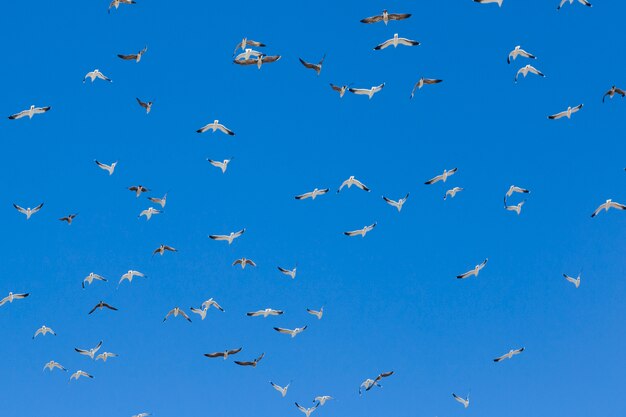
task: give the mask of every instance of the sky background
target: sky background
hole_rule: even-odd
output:
[[[128,416],[145,411],[159,417],[203,414],[221,416],[266,415],[299,416],[294,401],[310,405],[317,394],[336,397],[314,416],[623,416],[624,326],[626,214],[611,210],[591,220],[590,215],[607,198],[626,203],[623,125],[626,100],[617,97],[602,105],[602,94],[614,84],[626,86],[625,28],[616,18],[626,13],[624,2],[596,1],[593,8],[567,4],[557,13],[557,1],[505,1],[502,8],[465,1],[317,2],[171,2],[142,0],[107,13],[107,2],[7,2],[0,17],[5,59],[0,67],[1,114],[9,115],[32,105],[53,107],[49,113],[27,120],[2,120],[0,227],[3,231],[0,293],[31,292],[31,296],[0,308],[3,416]],[[230,59],[235,44],[244,36],[267,43],[263,51],[283,58],[262,68],[235,66]],[[205,321],[161,320],[171,308],[196,306],[213,296],[227,311],[211,310]],[[153,204],[125,189],[140,183],[156,197],[169,193],[164,213],[147,222],[137,214]],[[503,210],[502,197],[512,183],[532,190],[520,215]],[[385,82],[386,88],[371,100],[347,93],[342,99],[328,87],[329,82],[367,88]],[[267,355],[255,370],[202,354],[243,346],[235,360],[251,360],[264,351]],[[365,25],[358,21],[383,10],[414,14],[406,21]],[[103,350],[121,355],[104,363],[78,355],[72,348],[92,348],[103,339]],[[422,42],[421,46],[371,50],[395,33]],[[360,382],[392,369],[396,373],[359,399]],[[235,137],[194,131],[217,118],[237,133]],[[352,174],[373,189],[369,194],[353,188],[338,195],[333,191]],[[231,245],[207,239],[209,234],[227,233],[246,227],[246,234]],[[540,58],[506,63],[507,53],[517,44]],[[547,75],[513,81],[517,69],[530,62]],[[546,116],[584,102],[585,107],[570,120],[548,120]],[[245,312],[270,307],[286,311],[280,318],[247,318]],[[442,84],[425,87],[409,100],[412,86],[421,76],[444,79]],[[293,195],[328,186],[333,192],[314,200],[296,201]],[[444,184],[424,185],[424,181],[454,166],[460,170]],[[42,202],[46,206],[28,221],[13,209],[12,202],[30,208]],[[490,261],[478,278],[454,279],[487,257]],[[114,82],[81,83],[85,74],[97,67]],[[299,65],[298,57],[316,62],[327,53],[321,76]],[[379,226],[364,239],[341,234],[377,221]],[[272,326],[293,327],[309,325],[295,340],[275,332]],[[383,202],[382,195],[395,199],[411,194],[401,214]],[[81,280],[92,271],[110,279],[81,290]],[[119,60],[115,55],[132,53],[149,46],[140,64]],[[121,275],[131,268],[149,275],[115,287]],[[95,166],[92,160],[119,161],[113,177]],[[525,353],[495,365],[491,359],[523,345]],[[205,160],[235,157],[224,175]],[[45,363],[54,358],[71,372],[41,372]],[[231,267],[232,260],[243,256],[256,260],[258,268]],[[78,368],[93,374],[95,380],[66,381]],[[180,252],[152,257],[151,252],[163,242]],[[451,392],[472,396],[468,410],[452,400]],[[120,309],[87,313],[101,299]],[[293,281],[275,269],[298,265],[298,276]],[[30,339],[43,323],[59,334]],[[135,97],[155,102],[149,116],[136,104]],[[583,269],[579,290],[561,276],[576,275]],[[285,399],[270,387],[293,382]],[[446,189],[464,187],[455,199],[442,201]],[[71,227],[57,219],[70,213],[80,213]],[[326,306],[321,322],[305,312]]]

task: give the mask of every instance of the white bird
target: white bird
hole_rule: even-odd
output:
[[[325,395],[323,396],[318,396],[314,398],[313,402],[317,402],[322,406],[324,406],[327,401],[335,399],[331,396]]]
[[[143,54],[147,52],[148,48],[146,45],[142,50],[134,54],[119,54],[117,55],[120,59],[125,60],[129,60],[134,61],[137,63],[139,63],[143,55]]]
[[[374,379],[367,379],[360,385],[359,390],[359,395],[363,394],[362,393],[362,389],[365,389],[365,391],[369,391],[371,389],[375,386],[382,387],[379,383],[379,381],[383,379],[392,375],[393,375],[394,371],[390,371],[388,372],[384,372],[380,374]]]
[[[276,310],[271,308],[267,308],[265,309],[246,313],[247,316],[252,317],[256,317],[263,316],[261,317],[266,318],[269,316],[275,316],[282,315],[284,312],[281,310]]]
[[[359,235],[363,237],[365,237],[365,235],[376,227],[377,223],[376,222],[368,226],[363,227],[362,229],[351,231],[344,232],[345,235],[350,237]]]
[[[338,194],[346,185],[349,188],[354,185],[358,188],[367,192],[371,191],[370,189],[361,182],[354,177],[355,176],[350,176],[348,179],[343,182],[337,191]]]
[[[449,195],[452,198],[454,198],[458,192],[463,191],[463,188],[459,187],[455,187],[451,189],[446,191],[446,193],[443,198],[445,201]]]
[[[147,417],[151,415],[150,413],[142,412],[144,413],[140,413],[132,416],[133,417]]]
[[[379,92],[384,88],[385,84],[386,83],[383,83],[377,86],[373,86],[369,89],[357,88],[349,88],[349,91],[357,95],[365,95],[369,97],[370,100],[374,95],[375,94]]]
[[[50,328],[44,325],[37,330],[32,338],[33,339],[35,339],[40,334],[44,336],[48,333],[52,334],[52,335],[56,336],[56,333]]]
[[[583,108],[583,104],[581,104],[577,106],[572,108],[573,107],[568,107],[567,110],[548,116],[549,119],[554,120],[566,117],[570,119],[572,114],[577,112],[581,109]]]
[[[26,208],[26,209],[14,203],[13,205],[16,210],[21,213],[25,215],[27,220],[30,219],[31,216],[39,211],[40,211],[44,204],[42,203],[35,207],[31,209],[30,207]]]
[[[514,193],[522,193],[527,194],[531,192],[527,189],[526,189],[513,185],[512,184],[506,193],[506,196],[509,197]]]
[[[53,360],[52,360],[47,363],[46,364],[43,369],[45,372],[45,369],[49,369],[51,372],[56,368],[60,369],[64,371],[67,371],[67,369],[65,368],[59,363]]]
[[[228,135],[233,136],[236,134],[231,130],[227,128],[222,124],[219,123],[219,120],[215,119],[213,122],[206,125],[196,131],[198,133],[203,133],[211,129],[214,133],[218,130]]]
[[[474,276],[478,277],[479,273],[479,271],[483,269],[486,265],[488,261],[487,257],[482,263],[477,265],[471,270],[463,274],[457,276],[458,279],[464,279],[473,275]]]
[[[78,380],[81,376],[86,377],[93,379],[94,377],[91,375],[81,370],[79,370],[77,371],[71,375],[70,380],[74,379]]]
[[[153,102],[151,101],[144,102],[138,98],[136,98],[137,101],[140,106],[146,110],[146,114],[148,114],[150,113]]]
[[[403,206],[407,200],[409,196],[409,193],[407,193],[406,196],[396,201],[390,199],[384,196],[382,197],[385,202],[386,202],[390,205],[397,208],[398,212],[401,212]]]
[[[260,70],[263,64],[268,63],[272,63],[277,61],[281,59],[281,55],[266,56],[268,55],[260,55],[254,59],[240,60],[234,60],[233,62],[238,65],[245,66],[256,65],[259,70]]]
[[[128,280],[131,284],[134,277],[145,277],[147,276],[138,271],[133,270],[129,270],[129,271],[122,275],[120,280],[118,283],[118,287],[124,280]]]
[[[500,7],[502,6],[503,0],[475,0],[473,1],[482,4],[496,3]]]
[[[299,58],[299,60],[304,67],[308,69],[311,69],[315,71],[318,76],[322,70],[322,66],[326,56],[325,54],[322,59],[316,64],[305,61],[301,58]]]
[[[202,308],[204,308],[208,309],[212,306],[221,311],[224,312],[224,309],[212,298],[210,298],[202,303]]]
[[[252,40],[249,39],[244,37],[241,42],[238,43],[235,48],[233,54],[234,55],[237,51],[239,49],[245,50],[246,46],[261,47],[265,47],[266,45],[260,42]]]
[[[286,395],[290,384],[288,384],[284,387],[282,387],[270,381],[271,386],[280,393],[281,393],[282,397],[285,397]]]
[[[192,307],[190,309],[192,313],[198,314],[201,318],[201,320],[204,320],[206,317],[208,310],[208,308],[206,307],[199,309]]]
[[[207,161],[212,165],[220,169],[221,169],[222,173],[225,173],[227,169],[228,164],[230,163],[233,158],[232,156],[230,159],[226,159],[221,162],[207,158]]]
[[[115,168],[117,164],[117,161],[114,162],[109,165],[102,163],[97,160],[94,160],[94,161],[97,165],[97,166],[106,171],[111,175],[114,173]]]
[[[563,274],[564,278],[568,281],[575,285],[576,288],[579,288],[581,279],[581,274],[577,274],[579,275],[575,278],[572,277],[567,275],[568,274]]]
[[[515,82],[517,82],[518,78],[518,77],[521,73],[525,79],[528,74],[528,73],[532,73],[538,75],[542,77],[545,77],[545,75],[534,67],[529,64],[519,69],[515,77]]]
[[[233,355],[239,353],[242,349],[243,348],[239,348],[237,349],[226,350],[223,352],[217,352],[204,354],[204,356],[211,358],[221,357],[225,360],[229,357],[227,356]]]
[[[450,170],[444,170],[442,174],[435,177],[425,182],[426,186],[427,185],[433,184],[439,181],[443,181],[445,183],[449,177],[456,173],[458,169],[459,168],[454,168]]]
[[[251,58],[252,57],[257,58],[260,56],[264,55],[262,52],[256,51],[250,48],[246,48],[242,53],[238,54],[235,58],[235,60],[247,60]]]
[[[153,202],[153,203],[161,205],[162,208],[164,208],[166,204],[167,200],[167,192],[162,198],[148,197],[149,201]]]
[[[313,191],[309,192],[299,195],[295,196],[295,199],[300,200],[310,198],[313,200],[318,196],[321,195],[328,193],[329,189],[328,188],[324,189],[320,189],[316,188]]]
[[[468,393],[468,396],[465,398],[463,398],[459,396],[454,393],[452,393],[453,398],[464,406],[464,408],[468,408],[468,407],[470,403],[470,397]]]
[[[98,78],[109,82],[113,82],[112,81],[111,79],[107,77],[97,69],[94,70],[89,72],[84,76],[83,83],[85,83],[88,78],[92,80],[90,81],[93,83],[97,77]]]
[[[293,279],[295,279],[297,270],[297,267],[295,267],[291,270],[286,269],[279,266],[277,267],[280,272],[292,278]]]
[[[575,0],[561,0],[561,1],[558,7],[557,6],[557,10],[560,10],[563,5],[568,2],[570,3],[568,4],[573,4]],[[588,7],[592,7],[592,4],[586,0],[578,0],[579,3],[584,5]]]
[[[14,114],[8,116],[9,119],[14,120],[22,118],[27,116],[30,120],[36,114],[42,114],[50,110],[51,108],[50,106],[42,107],[36,107],[32,104],[28,110],[24,110]]]
[[[22,293],[14,294],[13,292],[9,292],[9,294],[1,300],[0,301],[0,307],[7,303],[7,302],[11,303],[15,300],[19,299],[23,299],[29,296],[29,293]]]
[[[420,42],[397,36],[399,35],[396,32],[392,38],[374,47],[374,50],[381,50],[386,48],[393,45],[395,49],[399,45],[412,46],[416,46],[420,45]]]
[[[613,202],[611,199],[607,199],[605,203],[601,204],[593,213],[591,216],[592,218],[599,214],[602,210],[608,211],[611,208],[622,210],[626,210],[626,205],[621,204],[616,202]]]
[[[94,280],[102,281],[107,283],[107,279],[99,275],[92,272],[86,277],[85,277],[82,283],[82,288],[85,288],[85,283],[87,283],[90,285],[92,284]]]
[[[149,207],[149,208],[142,211],[140,213],[138,217],[144,216],[146,217],[146,221],[149,221],[153,215],[161,214],[163,212],[159,210],[152,207]]]
[[[293,329],[288,329],[284,328],[274,327],[274,331],[275,330],[280,333],[290,335],[292,339],[293,338],[300,333],[307,329],[307,325],[303,326],[305,327],[299,328],[297,327]]]
[[[504,201],[504,207],[506,210],[515,212],[519,215],[521,214],[521,210],[523,205],[524,205],[526,200],[522,201],[516,205],[507,205],[506,198],[505,196]]]
[[[248,259],[244,257],[238,259],[233,262],[232,266],[239,265],[241,265],[241,269],[245,269],[246,265],[250,265],[254,267],[256,267],[257,266],[255,262],[250,259]]]
[[[146,192],[148,192],[151,191],[147,188],[141,185],[137,185],[139,186],[134,186],[128,187],[128,190],[135,192],[137,199],[142,193]]]
[[[409,14],[404,14],[390,13],[389,14],[387,10],[383,10],[382,14],[362,19],[360,22],[370,24],[376,23],[382,21],[386,26],[391,19],[397,21],[406,19],[412,16]]]
[[[529,53],[523,49],[518,45],[510,52],[507,58],[507,63],[510,64],[511,60],[515,60],[519,56],[531,59],[537,59],[537,57],[532,54]]]
[[[412,99],[413,98],[416,91],[416,90],[420,90],[424,85],[432,85],[437,84],[442,82],[444,80],[438,79],[434,79],[426,78],[422,77],[414,86],[412,90],[410,98]]]
[[[514,350],[511,350],[507,353],[497,358],[493,359],[494,362],[499,362],[505,359],[510,359],[515,355],[517,355],[523,352],[525,348],[523,346],[522,348]]]
[[[112,0],[109,6],[108,12],[109,14],[112,7],[113,9],[113,7],[117,10],[120,4],[128,4],[128,5],[132,4],[136,4],[135,0]]]
[[[297,408],[305,414],[305,417],[310,417],[310,416],[315,410],[319,405],[319,403],[314,406],[309,408],[305,408],[296,402],[295,404]]]
[[[119,355],[114,353],[108,352],[104,352],[98,355],[97,354],[96,360],[101,360],[104,362],[106,362],[108,358],[113,357],[118,357]]]
[[[167,320],[170,315],[173,315],[174,317],[178,317],[179,315],[186,319],[187,321],[191,322],[191,320],[187,314],[182,310],[178,307],[175,307],[169,311],[163,320],[164,323]]]
[[[92,360],[94,360],[94,356],[98,351],[101,347],[103,342],[101,340],[95,347],[87,350],[83,349],[75,348],[73,349],[80,354],[85,356],[89,356]]]
[[[615,94],[621,95],[623,99],[626,95],[626,91],[623,90],[613,85],[603,96],[602,100],[603,104],[607,95],[611,100]]]
[[[321,320],[323,316],[324,311],[324,307],[322,306],[318,311],[307,308],[306,311],[310,314],[316,316],[318,320]]]
[[[152,254],[153,256],[157,254],[157,253],[161,255],[162,256],[166,251],[173,252],[178,252],[178,250],[173,247],[169,246],[170,245],[161,244],[159,247],[154,250]]]
[[[346,91],[348,91],[349,86],[347,85],[340,86],[330,83],[331,88],[335,91],[339,93],[341,99],[343,97]]]

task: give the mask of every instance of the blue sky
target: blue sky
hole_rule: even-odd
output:
[[[52,105],[50,113],[29,120],[3,121],[0,211],[4,238],[0,293],[30,291],[31,297],[0,308],[4,416],[129,416],[146,410],[156,415],[300,415],[293,403],[311,404],[313,396],[327,394],[338,399],[317,410],[315,416],[552,416],[624,416],[621,385],[626,359],[620,353],[623,337],[626,216],[616,211],[588,217],[608,197],[625,203],[624,143],[619,136],[626,104],[619,96],[602,105],[602,94],[612,85],[625,86],[624,27],[615,18],[626,13],[626,4],[596,1],[593,8],[569,4],[557,13],[557,2],[505,0],[503,7],[460,2],[304,2],[171,3],[148,0],[107,13],[107,2],[8,2],[0,19],[6,59],[0,68],[5,116],[34,105]],[[259,70],[232,65],[232,47],[244,36],[265,42],[267,54],[282,54],[282,59]],[[197,306],[210,296],[218,300],[227,312],[211,311],[205,321],[161,320],[170,308]],[[506,55],[517,44],[538,56],[535,65],[548,76],[512,80],[523,59],[507,66]],[[169,193],[164,213],[147,222],[136,215],[151,204],[125,189],[138,183],[151,188],[153,197]],[[511,183],[532,189],[520,216],[502,209],[502,198]],[[206,359],[204,353],[243,346],[237,360],[267,354],[256,369],[236,367],[231,360]],[[328,83],[369,87],[386,81],[386,88],[371,100],[348,94],[341,100]],[[96,379],[67,383],[68,373],[40,371],[50,359],[92,373]],[[368,26],[358,22],[385,9],[414,14],[409,20]],[[101,339],[104,350],[120,354],[105,364],[78,355],[72,349],[93,347]],[[372,47],[398,33],[423,44],[373,52]],[[393,369],[396,373],[360,399],[357,386],[365,379]],[[194,131],[217,118],[236,132],[236,137]],[[352,174],[372,188],[371,194],[352,188],[338,195],[333,191]],[[545,116],[584,102],[585,107],[570,120],[549,121]],[[293,195],[327,186],[334,192],[313,201],[295,201]],[[412,85],[421,77],[443,78],[443,84],[422,89],[409,101]],[[286,310],[280,318],[247,318],[245,312],[267,307]],[[460,281],[453,278],[488,257],[490,262],[477,278]],[[206,236],[243,229],[248,231],[231,246]],[[444,184],[425,186],[423,182],[453,166],[460,170]],[[84,74],[97,67],[115,82],[81,83]],[[45,201],[44,209],[27,222],[11,203],[32,207]],[[363,240],[341,234],[376,221],[379,226]],[[320,77],[298,64],[298,57],[316,62],[328,54]],[[93,270],[111,280],[81,290],[81,279]],[[297,327],[310,326],[294,340],[273,331],[272,326]],[[130,268],[149,274],[117,289],[116,282]],[[382,194],[395,199],[411,194],[401,214],[381,201]],[[119,60],[115,54],[136,52],[147,45],[149,49],[139,64]],[[511,360],[494,365],[492,358],[523,345],[527,351]],[[120,162],[112,177],[95,167],[93,159]],[[205,161],[235,156],[225,175]],[[164,242],[180,252],[152,258],[151,251]],[[33,332],[45,323],[59,334],[31,340]],[[230,263],[243,255],[259,265],[243,271]],[[471,392],[472,405],[465,410],[450,395]],[[282,385],[293,381],[286,399],[270,388],[270,380]],[[120,309],[86,314],[101,299]],[[298,265],[298,276],[293,282],[275,269]],[[579,290],[561,277],[583,270]],[[456,185],[465,188],[455,199],[443,201],[444,191]],[[304,310],[324,305],[326,314],[320,322]],[[135,96],[155,103],[149,116],[137,105]],[[79,215],[70,227],[56,219],[76,211]]]

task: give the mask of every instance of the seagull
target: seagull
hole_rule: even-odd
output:
[[[203,320],[207,317],[206,316],[208,309],[207,307],[201,308],[203,309],[199,309],[192,307],[190,309],[192,313],[198,314],[201,318],[201,320]]]
[[[409,193],[407,193],[406,196],[396,201],[390,199],[384,196],[382,197],[385,202],[386,202],[390,205],[397,208],[398,212],[401,212],[403,206],[407,200],[409,196]]]
[[[245,258],[245,257],[241,257],[243,258],[238,259],[233,262],[232,266],[239,265],[241,265],[241,269],[245,269],[246,265],[250,265],[254,267],[256,267],[257,266],[254,261]]]
[[[497,3],[499,7],[501,7],[503,2],[503,0],[474,0],[474,2],[480,3],[482,4]]]
[[[15,300],[19,299],[23,299],[29,296],[29,293],[22,293],[14,294],[13,292],[9,292],[8,296],[4,297],[0,302],[0,307],[7,303],[7,302],[11,303]]]
[[[494,362],[500,362],[504,360],[505,359],[509,359],[513,357],[515,355],[519,354],[523,352],[525,348],[523,346],[522,348],[515,350],[511,350],[507,353],[497,358],[493,359]]]
[[[42,107],[36,107],[32,104],[28,110],[24,110],[14,114],[13,114],[7,117],[12,120],[15,120],[28,116],[30,120],[36,114],[42,114],[50,110],[51,108],[50,106]]]
[[[97,165],[97,166],[106,171],[110,174],[108,175],[112,175],[114,171],[117,164],[117,161],[114,162],[109,165],[102,163],[97,160],[94,160],[94,161]]]
[[[322,69],[322,66],[326,56],[326,54],[324,54],[323,58],[316,64],[310,63],[305,61],[301,58],[299,58],[299,60],[304,67],[313,70],[319,75]]]
[[[317,311],[307,308],[306,311],[310,314],[316,316],[318,320],[321,320],[323,316],[324,308],[323,306],[322,306],[319,311]]]
[[[563,117],[568,117],[566,118],[570,119],[572,114],[579,111],[583,106],[583,104],[581,104],[577,106],[572,108],[573,107],[568,107],[567,110],[558,113],[553,115],[548,116],[549,119],[554,120],[559,119]]]
[[[271,316],[275,316],[282,315],[284,312],[281,310],[276,310],[269,308],[265,308],[267,309],[245,313],[250,317],[254,317],[263,316],[263,318],[266,318],[271,315]]]
[[[568,281],[575,285],[576,288],[579,288],[580,284],[581,277],[580,273],[576,278],[574,278],[565,274],[562,275],[566,278],[567,282]]]
[[[376,222],[368,226],[366,226],[361,229],[352,231],[344,232],[345,235],[350,237],[360,235],[363,237],[370,231],[374,229],[376,227],[377,223]]]
[[[42,208],[44,204],[42,203],[32,209],[29,207],[25,209],[22,207],[14,203],[13,205],[16,210],[21,213],[25,215],[27,220],[34,214],[38,212]]]
[[[353,176],[350,176],[348,179],[343,182],[337,191],[338,194],[346,185],[349,189],[353,185],[360,189],[365,191],[367,192],[371,191],[370,189],[358,180]]]
[[[203,133],[209,130],[211,130],[214,132],[218,130],[228,135],[233,136],[235,135],[235,133],[229,129],[224,126],[224,125],[219,123],[219,120],[213,120],[215,121],[204,126],[196,131],[198,133]]]
[[[545,75],[534,67],[529,64],[519,69],[515,77],[515,82],[517,82],[519,74],[520,75],[521,73],[525,79],[528,73],[532,73],[538,75],[542,77],[545,77]]]
[[[377,93],[383,89],[385,85],[385,83],[383,83],[377,86],[373,86],[369,89],[351,88],[349,88],[349,91],[355,94],[360,95],[367,95],[370,99],[375,95],[373,94]]]
[[[509,211],[513,211],[520,215],[522,207],[525,203],[526,200],[525,200],[521,202],[516,205],[507,205],[506,198],[505,196],[504,201],[504,208]]]
[[[158,248],[154,250],[152,254],[153,256],[158,253],[159,254],[162,256],[165,252],[166,251],[175,252],[179,251],[178,250],[168,245],[161,244]]]
[[[458,402],[462,404],[463,404],[464,408],[468,408],[468,407],[470,403],[469,394],[468,394],[467,398],[463,398],[459,396],[454,393],[452,393],[453,398]]]
[[[506,193],[506,197],[512,197],[510,196],[514,193],[523,193],[527,194],[531,192],[527,189],[522,188],[514,185],[511,185]]]
[[[71,375],[70,380],[74,379],[78,380],[81,376],[86,377],[93,379],[94,377],[91,375],[81,370],[79,370],[77,371]]]
[[[292,339],[293,338],[300,333],[307,329],[307,325],[303,326],[305,327],[299,328],[297,327],[292,330],[290,329],[275,327],[274,328],[277,332],[290,335]]]
[[[557,10],[560,10],[563,5],[569,1],[569,4],[573,4],[574,2],[574,0],[561,0],[561,1],[558,7],[557,6]],[[593,5],[586,0],[578,0],[578,2],[586,6],[591,7]]]
[[[445,183],[448,177],[456,173],[458,168],[454,168],[450,170],[444,170],[443,174],[437,176],[425,182],[426,186],[427,185],[433,184],[439,181],[443,181]]]
[[[445,201],[449,195],[452,198],[454,198],[458,192],[463,191],[463,188],[459,187],[455,187],[451,189],[446,191],[446,193],[443,198]]]
[[[626,205],[621,204],[616,202],[614,202],[610,199],[607,199],[605,203],[601,204],[593,213],[590,217],[594,217],[597,215],[603,210],[607,211],[611,208],[613,208],[621,210],[626,210]]]
[[[52,335],[56,336],[56,333],[50,328],[44,325],[42,327],[37,330],[32,338],[33,339],[34,339],[40,334],[44,336],[48,333],[52,334]]]
[[[511,59],[515,61],[518,56],[520,56],[531,59],[537,59],[537,57],[532,54],[529,53],[523,49],[518,45],[510,52],[507,58],[507,63],[509,64],[511,63]]]
[[[457,276],[458,279],[464,279],[469,277],[473,275],[474,276],[478,277],[479,273],[479,271],[483,269],[486,265],[488,261],[487,257],[481,264],[477,265],[471,270],[463,274]]]
[[[280,55],[269,56],[265,55],[259,55],[256,59],[236,60],[232,61],[235,63],[242,66],[257,65],[258,69],[261,69],[262,65],[266,63],[272,63],[277,61],[281,59]]]
[[[374,379],[366,379],[361,385],[359,389],[359,395],[363,394],[362,393],[361,387],[365,389],[365,391],[369,391],[371,389],[375,386],[382,387],[378,382],[384,378],[391,376],[394,372],[395,371],[391,371],[387,372],[384,372],[380,374]]]
[[[85,83],[87,79],[87,78],[91,79],[92,84],[95,80],[97,78],[110,82],[112,82],[113,81],[98,70],[100,69],[95,69],[95,70],[88,72],[85,76],[83,80],[83,83]]]
[[[131,283],[132,283],[133,278],[137,276],[140,277],[145,277],[147,276],[138,271],[133,270],[129,270],[128,272],[121,276],[121,278],[119,282],[118,283],[118,287],[124,280],[128,280],[130,284]]]
[[[123,60],[132,60],[136,62],[137,63],[139,63],[143,55],[148,49],[146,45],[143,49],[135,54],[127,54],[129,55],[121,54],[116,55]]]
[[[68,225],[71,225],[73,220],[77,215],[78,214],[71,214],[58,219],[61,221],[64,221],[68,223]]]
[[[144,102],[139,99],[140,98],[136,98],[137,101],[140,106],[146,110],[146,114],[149,114],[151,110],[153,103],[152,101]]]
[[[224,312],[224,309],[212,298],[210,298],[202,303],[202,307],[208,309],[212,306],[221,311]]]
[[[414,86],[410,97],[411,99],[413,98],[416,91],[417,90],[421,89],[424,85],[431,85],[440,83],[444,80],[438,79],[434,79],[426,78],[422,77]]]
[[[313,201],[317,196],[325,194],[330,190],[328,188],[324,189],[320,189],[316,188],[313,191],[309,192],[299,195],[295,196],[295,199],[300,200],[311,198]]]
[[[235,61],[244,60],[248,60],[252,57],[257,58],[264,55],[262,52],[256,51],[250,48],[246,48],[243,52],[239,54],[235,57]]]
[[[341,98],[342,98],[349,87],[348,85],[338,86],[331,83],[330,82],[330,87],[335,91],[339,93],[340,97]]]
[[[138,217],[145,216],[147,221],[149,221],[153,215],[161,214],[163,212],[159,210],[152,207],[149,207],[149,208],[142,211],[140,213]]]
[[[133,191],[136,193],[136,197],[138,197],[144,192],[149,192],[150,190],[145,187],[141,185],[137,185],[139,186],[134,186],[128,187],[128,190]]]
[[[383,10],[381,15],[372,16],[361,20],[362,23],[371,24],[376,23],[382,21],[386,26],[390,20],[395,20],[397,21],[407,19],[413,15],[409,14],[400,14],[390,13],[389,14],[387,10]]]
[[[88,350],[76,348],[74,348],[75,351],[82,355],[89,356],[93,361],[95,353],[101,348],[103,342],[101,341],[93,348]]]
[[[626,96],[626,91],[616,87],[614,84],[603,96],[602,100],[603,104],[607,95],[608,97],[612,99],[615,94],[621,95],[622,97]]]
[[[317,402],[322,406],[324,406],[326,402],[327,401],[335,399],[331,396],[325,395],[323,396],[317,396],[313,401],[313,402]]]
[[[261,355],[252,361],[234,361],[235,364],[242,366],[250,366],[254,368],[255,368],[260,360],[263,359],[264,355],[264,353],[261,354]]]
[[[261,47],[265,47],[266,45],[260,42],[259,42],[245,38],[243,38],[242,41],[237,44],[234,50],[233,55],[236,53],[238,49],[246,50],[246,46]]]
[[[395,49],[399,45],[412,46],[416,46],[420,45],[420,42],[397,36],[399,35],[396,32],[392,38],[374,47],[374,50],[381,50],[393,45]]]
[[[111,8],[115,7],[116,11],[117,10],[120,4],[135,4],[137,3],[133,0],[113,0],[110,4],[109,6],[108,13],[110,13]]]
[[[239,353],[242,349],[241,347],[237,349],[227,350],[223,352],[217,352],[204,354],[204,356],[211,358],[223,357],[224,361],[225,360],[229,357],[227,356],[233,355]]]
[[[295,267],[291,270],[286,269],[279,266],[277,267],[280,272],[292,278],[293,279],[295,279],[297,270],[297,267]]]
[[[140,413],[136,415],[131,416],[133,417],[147,417],[151,415],[152,414],[148,413],[142,412],[144,413]]]
[[[64,371],[67,371],[67,369],[65,368],[59,363],[53,360],[51,360],[44,366],[43,370],[48,369],[51,371],[53,371],[55,367]]]
[[[318,403],[314,406],[309,408],[305,408],[300,405],[296,402],[295,403],[296,407],[305,414],[305,417],[310,417],[310,416],[320,404]]]
[[[91,314],[97,309],[102,310],[105,308],[115,311],[119,310],[118,309],[102,301],[100,301],[97,305],[92,308],[88,314],[90,315]]]
[[[157,204],[161,205],[162,208],[164,208],[166,204],[167,196],[167,192],[162,198],[148,197],[149,200],[154,203]]]
[[[233,158],[232,156],[230,159],[225,159],[223,162],[212,160],[208,158],[207,157],[207,161],[212,165],[220,169],[221,169],[222,173],[225,173],[227,169],[228,164],[230,163]]]
[[[96,361],[101,360],[104,362],[106,362],[109,357],[118,357],[119,355],[114,353],[108,352],[104,352],[98,355],[97,354]]]
[[[271,386],[275,389],[280,393],[281,393],[282,397],[285,397],[290,384],[288,384],[284,387],[280,387],[280,386],[270,381]]]
[[[163,320],[164,323],[167,320],[170,315],[174,315],[172,316],[177,317],[180,315],[186,319],[187,321],[191,322],[191,320],[185,312],[178,307],[175,307],[169,311]]]

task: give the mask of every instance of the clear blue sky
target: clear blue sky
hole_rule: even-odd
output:
[[[5,58],[0,66],[2,129],[0,219],[3,236],[0,293],[30,291],[31,297],[0,308],[3,416],[129,416],[146,410],[156,417],[195,415],[301,415],[292,402],[312,405],[313,396],[327,394],[338,399],[315,411],[315,416],[623,416],[624,318],[626,214],[615,211],[588,217],[608,197],[626,203],[623,125],[626,100],[617,97],[602,105],[601,96],[611,85],[626,86],[623,16],[626,4],[596,0],[593,8],[569,4],[557,13],[557,1],[504,1],[503,8],[464,1],[332,2],[170,2],[146,0],[107,13],[107,0],[90,2],[6,2],[0,21]],[[267,43],[266,53],[283,55],[280,61],[257,70],[231,64],[233,46],[244,36]],[[211,311],[205,321],[161,320],[170,308],[196,306],[209,297],[217,298],[227,312]],[[525,59],[506,65],[507,53],[517,44],[540,57],[534,63],[548,78],[530,75],[515,85],[512,78]],[[136,215],[152,204],[125,189],[139,183],[152,189],[154,197],[169,192],[164,213],[147,222]],[[267,353],[257,369],[236,367],[231,360],[206,359],[204,353],[243,346],[243,361]],[[502,196],[512,183],[532,190],[520,217],[502,208]],[[386,88],[371,100],[349,94],[340,100],[328,82],[366,88],[386,81]],[[92,373],[96,379],[67,383],[69,373],[41,371],[50,359]],[[358,22],[385,9],[414,14],[407,21],[365,25]],[[104,364],[76,354],[73,347],[93,347],[101,339],[104,350],[120,354]],[[421,47],[371,50],[395,33],[422,42]],[[28,121],[3,118],[31,105],[52,106],[51,112]],[[362,398],[356,393],[362,380],[393,369],[396,373]],[[217,118],[236,132],[236,137],[194,131]],[[372,188],[371,194],[352,188],[337,195],[334,190],[352,174]],[[545,116],[581,103],[586,106],[570,120],[549,121]],[[231,246],[206,236],[244,228],[248,231]],[[286,310],[281,318],[246,318],[245,312],[267,307]],[[314,201],[295,201],[293,195],[326,186],[334,191]],[[444,83],[424,88],[409,101],[412,86],[421,76],[444,79]],[[460,169],[447,183],[427,186],[423,182],[453,166]],[[298,56],[314,62],[328,54],[320,77],[298,64]],[[150,275],[116,289],[116,281],[130,268]],[[310,327],[295,339],[273,332],[272,326],[305,326]],[[34,206],[42,201],[46,206],[28,222],[11,205]],[[97,67],[115,82],[81,83],[84,74]],[[454,279],[488,256],[490,262],[478,278]],[[363,240],[341,234],[376,221],[379,226]],[[115,54],[136,52],[146,45],[150,48],[139,64],[119,60]],[[92,270],[111,280],[81,290],[81,280]],[[381,200],[383,194],[394,199],[412,193],[401,214]],[[527,351],[511,360],[494,365],[492,358],[523,345]],[[120,162],[112,177],[95,167],[93,159]],[[225,175],[205,161],[235,157]],[[152,258],[150,252],[164,242],[180,252]],[[59,334],[31,340],[33,332],[45,323]],[[259,265],[243,271],[230,263],[243,255]],[[472,403],[466,411],[450,395],[470,392]],[[286,399],[270,388],[270,380],[282,385],[293,381]],[[86,314],[101,299],[120,309]],[[298,265],[298,276],[293,282],[275,269]],[[151,115],[144,114],[134,97],[155,101]],[[465,188],[456,198],[443,202],[444,191],[456,185]],[[583,279],[578,290],[561,276],[576,275],[582,267]],[[304,310],[325,305],[325,316],[320,322]],[[76,211],[79,215],[70,227],[56,219]]]

